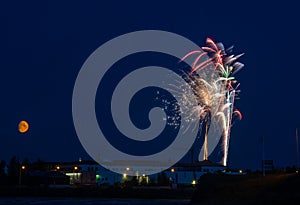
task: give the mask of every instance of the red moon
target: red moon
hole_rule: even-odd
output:
[[[18,125],[18,129],[20,133],[24,133],[28,131],[29,127],[29,126],[28,122],[24,121],[21,121]]]

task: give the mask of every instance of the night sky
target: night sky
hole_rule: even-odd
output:
[[[265,3],[264,1],[238,1],[234,3],[212,1],[183,1],[174,2],[150,1],[146,2],[118,1],[7,1],[0,3],[0,59],[1,79],[0,124],[1,128],[0,159],[9,160],[14,154],[21,159],[26,157],[33,161],[39,158],[48,161],[71,161],[81,159],[90,159],[77,138],[72,119],[72,93],[76,77],[83,63],[92,52],[108,40],[129,32],[148,29],[170,31],[183,36],[202,46],[208,36],[223,43],[227,47],[234,45],[236,54],[246,53],[240,60],[246,66],[235,76],[241,84],[240,100],[236,101],[236,106],[243,114],[244,118],[233,126],[229,156],[229,166],[236,168],[244,168],[259,169],[262,155],[262,135],[265,140],[265,155],[267,159],[273,159],[276,167],[296,164],[295,128],[300,126],[300,98],[299,83],[300,69],[298,61],[300,44],[298,39],[300,35],[299,18],[299,6],[287,1]],[[31,126],[29,132],[22,134],[18,132],[17,126],[20,120],[27,120]]]

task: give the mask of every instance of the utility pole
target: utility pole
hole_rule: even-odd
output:
[[[194,144],[190,150],[191,154],[191,164],[195,163],[194,162],[194,146],[193,148]]]
[[[264,177],[265,175],[265,157],[264,142],[264,136],[262,136],[262,173]]]
[[[298,135],[298,128],[296,128],[296,170],[297,174],[299,170],[299,150]]]

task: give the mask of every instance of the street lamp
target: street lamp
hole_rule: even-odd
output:
[[[20,165],[19,176],[19,185],[21,185],[22,175],[22,171],[26,169],[26,168],[23,164],[21,167]]]
[[[74,180],[73,178],[75,184],[76,183],[79,181],[79,175],[77,171],[78,171],[78,166],[74,166],[73,173]]]
[[[196,180],[193,180],[191,183],[192,185],[196,185],[197,181],[196,183]]]

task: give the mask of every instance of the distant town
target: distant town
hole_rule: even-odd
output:
[[[136,167],[127,167],[122,170],[122,174],[115,173],[107,169],[93,161],[87,161],[80,159],[74,162],[45,162],[41,160],[32,163],[25,159],[21,164],[16,157],[12,157],[8,164],[3,159],[0,164],[0,186],[10,185],[25,186],[40,186],[63,187],[94,186],[98,187],[113,186],[119,186],[123,187],[130,186],[165,186],[174,189],[182,187],[194,187],[199,181],[201,176],[208,173],[213,174],[240,175],[252,174],[261,175],[276,173],[293,173],[297,172],[297,167],[287,167],[284,169],[275,169],[272,160],[264,160],[262,164],[262,171],[251,172],[250,170],[230,170],[229,168],[219,164],[213,163],[208,160],[191,163],[178,163],[171,167],[156,174],[150,175],[149,176],[144,173],[139,173],[135,172]]]

